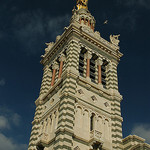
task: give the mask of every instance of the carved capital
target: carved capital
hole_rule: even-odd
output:
[[[59,58],[60,63],[62,60],[63,62],[67,59],[66,58],[64,54],[61,54]]]
[[[52,65],[52,69],[58,69],[59,67],[58,63],[55,61]]]
[[[98,58],[96,62],[98,66],[102,66],[103,62],[104,61],[100,58]]]
[[[112,63],[110,62],[106,67],[106,71],[112,70]]]
[[[86,59],[91,59],[92,57],[92,52],[91,51],[87,51],[85,55]]]

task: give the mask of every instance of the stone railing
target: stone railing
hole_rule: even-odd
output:
[[[96,130],[92,130],[90,133],[90,141],[93,140],[91,141],[96,141],[101,142],[102,140],[102,133]]]

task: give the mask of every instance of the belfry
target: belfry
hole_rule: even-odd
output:
[[[110,35],[110,42],[103,39],[98,31],[95,31],[95,25],[96,21],[89,11],[88,8],[88,0],[77,0],[77,9],[73,8],[70,24],[65,30],[62,35],[56,36],[56,42],[46,43],[47,47],[45,53],[42,57],[41,63],[43,66],[43,77],[39,96],[35,102],[36,106],[36,110],[33,122],[32,123],[32,128],[28,150],[128,150],[129,148],[132,150],[138,150],[137,144],[150,148],[149,144],[145,144],[142,138],[135,136],[130,136],[123,140],[122,135],[122,125],[123,119],[121,116],[120,104],[123,99],[118,90],[117,67],[121,57],[122,57],[122,53],[120,52],[118,35]]]

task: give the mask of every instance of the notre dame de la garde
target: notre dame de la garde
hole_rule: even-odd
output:
[[[57,36],[55,42],[47,43],[47,48],[45,49],[45,53],[42,57],[41,63],[43,66],[43,75],[42,82],[38,99],[35,101],[36,107],[35,115],[32,124],[32,128],[28,150],[150,150],[150,145],[146,143],[144,139],[135,135],[130,135],[123,139],[122,134],[122,125],[123,119],[121,116],[120,105],[122,98],[118,90],[117,67],[120,60],[123,54],[119,50],[119,35],[110,35],[110,42],[103,39],[98,31],[95,31],[95,20],[89,11],[87,6],[88,0],[77,0],[77,9],[73,9],[69,27],[65,27],[65,30],[62,35]]]

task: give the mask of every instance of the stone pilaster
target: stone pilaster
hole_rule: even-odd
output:
[[[73,136],[74,117],[75,99],[74,95],[76,91],[76,81],[78,76],[78,72],[77,68],[78,64],[77,65],[78,48],[78,44],[75,40],[71,40],[68,45],[68,49],[66,51],[67,58],[66,59],[66,67],[67,73],[64,75],[63,79],[63,83],[62,90],[60,98],[60,104],[58,121],[58,125],[56,133],[55,148],[53,149],[68,150],[72,150],[73,143],[72,134]]]
[[[47,93],[50,88],[51,83],[52,73],[48,65],[46,65],[43,70],[44,70],[42,82],[40,92],[40,96],[45,95],[43,94]]]
[[[60,58],[59,59],[60,62],[59,71],[58,79],[62,78],[61,77],[62,72],[63,68],[64,60],[65,62],[66,58],[64,54],[61,54]]]
[[[36,146],[39,134],[40,134],[40,119],[42,115],[43,111],[43,106],[39,103],[38,102],[36,109],[34,119],[32,123],[32,128],[31,132],[29,145],[28,150],[36,150]]]
[[[111,62],[107,65],[106,72],[107,72],[106,75],[106,85],[107,89],[109,89],[113,90],[118,91],[118,85],[117,70],[117,64],[113,62]]]
[[[122,150],[121,146],[122,142],[122,124],[123,120],[121,116],[121,111],[120,107],[121,108],[120,104],[122,99],[122,97],[119,93],[118,91],[117,93],[113,93],[113,95],[111,101],[111,112],[112,128],[112,138],[113,148],[117,150]]]

